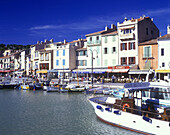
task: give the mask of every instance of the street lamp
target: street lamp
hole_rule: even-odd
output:
[[[93,86],[93,61],[95,58],[94,59],[94,54],[93,54],[95,51],[97,56],[95,57],[98,58],[98,53],[96,49],[93,50],[89,49],[87,50],[90,50],[91,54],[91,58],[92,62],[91,60],[92,68],[91,76],[92,88]],[[88,58],[88,55],[87,56]]]

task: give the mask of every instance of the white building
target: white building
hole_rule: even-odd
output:
[[[167,76],[168,79],[170,79],[170,60],[169,58],[170,54],[169,56],[170,48],[170,34],[166,34],[168,35],[161,36],[163,37],[158,38],[158,70],[155,71],[158,73],[158,78],[163,80],[164,78],[165,80],[164,76]],[[167,31],[167,33],[169,32],[169,28]]]
[[[81,39],[77,39],[79,40],[75,40],[71,42],[69,42],[67,43],[65,39],[64,42],[64,43],[60,45],[56,45],[54,50],[53,51],[53,69],[58,70],[60,76],[70,77],[72,73],[72,70],[76,68],[76,49],[81,48],[83,47],[85,40]]]
[[[159,31],[155,24],[154,25],[153,20],[148,17],[144,17],[146,16],[135,19],[133,19],[133,18],[129,20],[126,18],[125,19],[123,22],[124,23],[117,23],[118,28],[119,42],[119,65],[127,65],[131,66],[138,65],[138,44],[144,41],[150,40],[159,37]]]
[[[107,37],[108,39],[107,41],[108,43],[113,42],[112,36],[111,38],[106,34],[114,32],[116,31],[116,26],[112,24],[111,27],[112,28],[105,27],[105,30],[104,30],[97,32],[89,34],[86,35],[87,43],[87,53],[88,57],[87,62],[87,69],[91,70],[92,66],[92,56],[93,58],[93,65],[94,73],[102,73],[106,72],[106,71],[108,67],[108,61],[106,59],[107,59],[109,55],[104,54],[104,50],[106,47],[107,45],[107,49],[111,48],[112,45],[105,44],[106,40]],[[104,49],[103,44],[103,42],[105,47]],[[111,59],[112,63],[114,62]],[[110,61],[109,63],[111,64]],[[103,40],[104,38],[104,42]],[[111,54],[113,54],[112,52]],[[105,57],[105,60],[104,58]]]
[[[107,69],[108,67],[112,67],[118,65],[118,44],[119,46],[118,41],[118,35],[117,31],[115,31],[110,33],[104,34],[102,36],[102,43],[103,59],[103,67]]]

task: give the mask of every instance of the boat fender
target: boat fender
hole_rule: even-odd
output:
[[[130,105],[126,103],[126,104],[123,105],[123,111],[126,111],[125,107],[128,108],[130,108]]]
[[[102,109],[102,107],[98,105],[95,107],[98,109]]]
[[[152,123],[152,120],[149,118],[145,116],[143,116],[143,119],[148,122],[151,123]]]
[[[111,108],[105,108],[106,111],[111,112]]]
[[[117,111],[112,112],[116,114],[118,115],[121,115],[121,113],[118,109]]]

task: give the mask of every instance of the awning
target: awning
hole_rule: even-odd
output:
[[[9,70],[0,70],[0,72],[12,72]]]
[[[126,73],[130,70],[128,69],[114,69],[110,72],[115,73]]]
[[[170,73],[170,70],[166,69],[161,70],[159,69],[155,70],[156,73]]]
[[[148,70],[131,70],[127,73],[130,74],[149,74],[147,73],[151,74],[153,73]]]
[[[48,73],[58,73],[58,70],[54,69],[50,70],[48,70]]]
[[[47,73],[49,71],[45,70],[40,70],[35,73]]]
[[[90,69],[82,69],[84,70],[79,69],[81,70],[77,69],[75,70],[73,70],[72,73],[92,73],[92,70]],[[103,73],[108,72],[108,69],[93,69],[93,73]]]

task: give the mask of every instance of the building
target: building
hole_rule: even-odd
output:
[[[140,43],[138,47],[139,53],[139,69],[141,70],[132,71],[138,75],[140,75],[140,78],[142,78],[146,79],[147,74],[150,73],[149,79],[153,78],[154,72],[158,67],[158,44],[157,39],[154,39]],[[151,70],[152,70],[152,72],[148,72]]]
[[[156,71],[158,79],[164,80],[165,79],[170,79],[170,61],[169,57],[170,47],[170,34],[167,34],[159,38],[158,39],[158,69]],[[169,33],[169,28],[168,26],[167,33]]]
[[[54,50],[53,57],[54,62],[53,63],[53,69],[57,70],[60,77],[71,77],[72,75],[72,70],[76,69],[76,50],[83,47],[84,46],[84,42],[86,42],[86,40],[82,39],[77,39],[79,40],[75,40],[70,42],[66,42],[66,40],[63,41],[65,42],[59,45],[56,45]]]
[[[133,19],[129,19],[129,20],[125,17],[124,21],[121,23],[118,22],[117,24],[118,28],[119,42],[119,65],[126,66],[126,67],[129,66],[129,70],[128,74],[130,75],[129,77],[134,74],[134,69],[139,69],[139,47],[138,49],[139,44],[145,41],[148,41],[152,39],[157,39],[155,38],[159,37],[159,31],[158,29],[151,18],[143,16],[137,19],[131,18]]]
[[[155,38],[159,37],[159,31],[155,24],[153,22],[151,18],[147,17],[141,17],[137,19],[133,19],[133,18],[129,20],[126,17],[123,23],[119,23],[118,21],[117,27],[118,26],[119,44],[119,49],[120,53],[119,58],[119,65],[129,65],[131,66],[138,65],[139,60],[138,59],[138,47],[139,43],[153,39],[157,39]]]
[[[106,60],[110,55],[114,55],[115,54],[111,52],[111,49],[110,52],[107,51],[111,48],[112,49],[117,45],[114,43],[118,42],[116,40],[116,31],[117,29],[115,25],[113,24],[111,24],[111,28],[108,28],[108,26],[105,27],[105,30],[100,31],[92,33],[86,35],[87,43],[87,56],[88,54],[87,63],[87,72],[91,73],[93,68],[94,77],[95,76],[102,76],[108,69],[108,63],[111,64],[112,65],[111,63],[113,63],[113,60],[111,60],[112,62]],[[105,49],[105,54],[103,53],[104,51]],[[114,37],[114,41],[113,43],[113,39]],[[104,43],[104,48],[103,46]],[[116,62],[115,60],[114,62]]]

